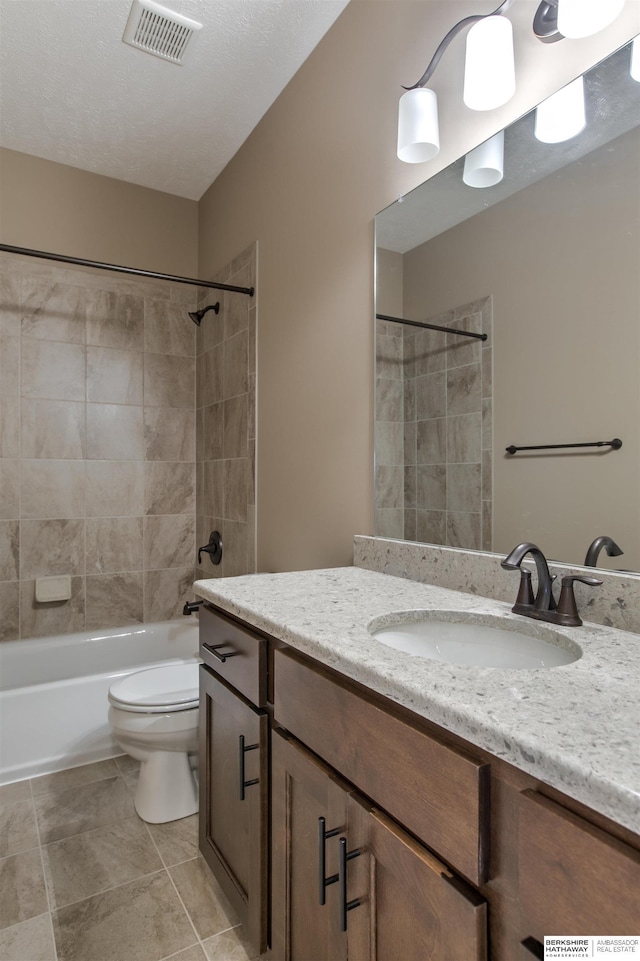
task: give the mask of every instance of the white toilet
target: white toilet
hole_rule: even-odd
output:
[[[195,661],[158,667],[130,674],[114,682],[109,689],[109,719],[115,739],[127,754],[142,762],[134,800],[136,811],[145,822],[162,823],[193,815],[198,809],[198,795],[188,755],[196,751],[198,743],[198,707],[199,699],[198,676],[199,663]]]

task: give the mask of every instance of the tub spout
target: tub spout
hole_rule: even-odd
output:
[[[587,551],[586,557],[584,562],[584,566],[594,567],[597,566],[597,560],[601,550],[605,549],[608,556],[619,556],[624,553],[612,538],[603,535],[598,537],[592,542]]]

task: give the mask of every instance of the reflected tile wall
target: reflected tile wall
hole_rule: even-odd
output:
[[[427,319],[434,324],[490,335],[486,342],[437,331],[421,330],[377,320],[376,347],[376,412],[375,435],[376,465],[375,492],[375,531],[381,536],[421,540],[470,549],[492,550],[492,302],[489,296]]]
[[[180,616],[193,579],[195,553],[196,431],[195,386],[196,332],[186,313],[196,307],[197,293],[193,288],[129,278],[87,269],[66,267],[0,253],[0,610],[0,640],[69,632]],[[56,574],[72,575],[72,596],[70,601],[45,604],[35,602],[35,579]],[[233,410],[233,424],[242,423],[242,409]],[[248,330],[233,320],[233,334]],[[235,452],[231,432],[224,442]]]
[[[255,572],[256,559],[255,466],[256,431],[256,330],[257,310],[255,298],[239,293],[225,292],[219,299],[215,291],[201,290],[198,306],[202,307],[220,300],[221,306],[219,314],[208,312],[197,330],[196,397],[196,538],[198,546],[207,544],[212,531],[219,530],[223,541],[222,563],[214,567],[206,554],[202,554],[202,566],[197,569],[197,577],[210,578]],[[251,245],[215,277],[216,281],[244,287],[256,287],[257,245]]]

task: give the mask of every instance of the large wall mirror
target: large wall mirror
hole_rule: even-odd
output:
[[[486,335],[486,340],[376,318],[375,534],[506,554],[518,541],[534,540],[550,559],[584,565],[590,543],[606,535],[624,552],[618,557],[600,551],[594,566],[640,573],[640,84],[630,77],[630,44],[584,75],[587,122],[581,133],[563,143],[541,143],[534,135],[535,110],[505,130],[503,179],[497,185],[478,189],[463,183],[463,157],[376,216],[376,314]],[[505,448],[598,443],[621,439],[622,447],[554,447],[508,454]]]

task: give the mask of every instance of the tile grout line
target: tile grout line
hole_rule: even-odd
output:
[[[189,912],[180,894],[167,865],[147,823],[148,822],[142,821],[149,837],[158,855],[169,880],[175,891],[181,905],[192,928],[198,944],[202,945],[201,939]]]
[[[43,881],[48,908],[49,925],[51,934],[54,956],[54,961],[57,961],[58,957],[57,946],[53,921],[53,910],[46,870],[45,869],[43,847],[40,834],[40,828],[36,808],[36,799],[33,793],[32,779],[29,779],[29,786],[38,842]]]

